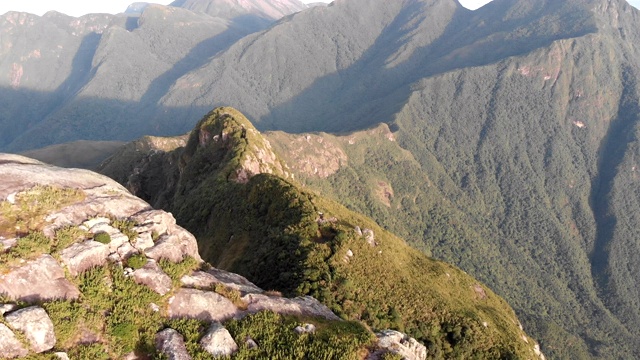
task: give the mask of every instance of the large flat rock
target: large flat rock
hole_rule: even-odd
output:
[[[26,265],[13,269],[7,274],[0,276],[0,294],[5,294],[11,299],[29,302],[45,301],[56,299],[76,299],[79,295],[79,290],[70,281],[66,279],[64,270],[54,258],[49,255],[43,255],[37,259],[26,263]]]
[[[214,292],[194,289],[183,289],[176,292],[174,296],[169,299],[169,305],[168,316],[171,318],[191,318],[206,321],[214,321],[223,322],[232,318],[241,316],[242,312],[229,300],[223,296]]]
[[[102,266],[107,262],[107,258],[110,252],[109,246],[95,241],[85,241],[80,243],[76,243],[63,250],[60,255],[61,260],[67,267],[71,275],[75,276],[87,270],[97,266]]]
[[[336,315],[327,307],[312,297],[308,296],[299,297],[291,299],[287,298],[257,294],[249,294],[242,297],[242,299],[247,305],[247,312],[254,313],[266,310],[282,314],[321,317],[331,320],[340,320],[340,318]]]

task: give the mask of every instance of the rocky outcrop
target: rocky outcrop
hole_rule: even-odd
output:
[[[41,256],[35,260],[27,262],[25,265],[12,269],[6,274],[0,276],[0,294],[3,294],[14,300],[30,302],[42,301],[56,299],[76,299],[80,294],[76,286],[66,279],[64,270],[56,260],[50,255],[46,254]]]
[[[230,300],[223,296],[212,291],[206,291],[194,289],[183,289],[177,291],[175,295],[169,299],[168,317],[173,318],[190,318],[199,319],[205,321],[216,321],[220,322],[228,320],[235,317],[240,317],[242,313]]]
[[[229,356],[238,351],[238,346],[227,329],[217,322],[213,322],[204,337],[201,339],[200,344],[206,351],[215,357],[224,356]]]
[[[390,352],[401,356],[403,360],[425,360],[427,355],[426,347],[407,335],[393,330],[385,330],[376,334],[378,341],[377,345],[379,349],[370,355],[367,359],[370,360],[376,360],[381,359],[383,354]]]
[[[21,309],[4,316],[7,323],[13,328],[23,333],[29,342],[33,352],[40,353],[48,350],[54,347],[56,340],[53,324],[45,310],[36,306]]]
[[[169,360],[192,360],[188,353],[186,347],[183,336],[173,329],[168,328],[156,334],[156,348]]]
[[[24,357],[30,353],[48,352],[56,345],[54,324],[43,308],[36,306],[19,309],[25,303],[46,302],[55,299],[83,301],[80,291],[71,280],[94,267],[109,266],[102,285],[115,286],[114,272],[122,271],[123,275],[163,296],[169,294],[173,295],[142,306],[137,311],[149,310],[172,319],[196,319],[210,323],[210,328],[199,343],[202,349],[215,356],[230,356],[239,350],[238,344],[221,323],[231,319],[241,319],[250,314],[266,311],[309,318],[320,317],[334,321],[341,321],[330,309],[311,297],[286,298],[266,295],[263,290],[240,275],[213,268],[202,270],[206,265],[183,276],[177,285],[158,264],[156,260],[165,259],[177,263],[190,256],[201,263],[195,237],[178,225],[170,213],[151,209],[146,203],[130,195],[125,189],[105,178],[88,172],[56,168],[19,157],[0,155],[0,174],[8,174],[8,181],[0,183],[0,200],[19,204],[21,191],[31,189],[19,184],[46,185],[62,188],[72,186],[83,193],[78,200],[52,210],[39,222],[42,232],[57,246],[56,232],[62,227],[77,227],[82,235],[66,240],[64,248],[55,249],[53,254],[44,254],[32,260],[11,265],[0,278],[0,293],[14,301],[10,304],[0,304],[0,309],[7,323],[0,323],[0,358]],[[190,359],[183,336],[173,329],[166,329],[156,334],[157,350],[169,359]],[[122,268],[133,254],[141,254],[145,265],[140,269]],[[300,335],[313,333],[316,327],[312,322],[294,330]],[[92,334],[91,338],[81,338],[83,343],[99,343],[101,334]],[[260,346],[249,337],[240,340],[248,349]],[[3,249],[9,243],[3,239]],[[13,251],[9,246],[4,252]]]

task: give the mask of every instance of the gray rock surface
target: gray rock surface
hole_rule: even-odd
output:
[[[229,300],[223,296],[211,291],[205,291],[193,289],[183,289],[177,291],[175,295],[169,299],[168,317],[173,318],[192,318],[207,321],[216,321],[223,322],[232,318],[241,316],[242,312]]]
[[[19,357],[23,357],[27,355],[28,351],[17,338],[13,332],[4,324],[0,323],[0,358],[7,358],[9,359]]]
[[[93,267],[104,265],[110,252],[109,250],[109,246],[95,241],[83,241],[85,242],[76,243],[63,250],[60,255],[61,260],[67,267],[71,275],[75,276]]]
[[[213,322],[204,337],[201,339],[200,344],[207,352],[214,356],[229,356],[238,351],[238,346],[227,329],[222,326],[219,322]]]
[[[155,343],[156,341],[156,348],[170,360],[190,360],[191,358],[188,353],[185,345],[183,336],[175,330],[168,328],[156,334]]]
[[[148,287],[152,290],[161,295],[167,294],[172,288],[172,279],[165,273],[163,271],[154,260],[149,260],[145,266],[139,269],[135,270],[132,274],[134,281],[139,284],[142,284]]]
[[[11,327],[24,333],[31,346],[31,350],[37,353],[43,352],[49,350],[55,346],[56,340],[53,323],[44,309],[36,306],[21,309],[5,315],[5,319]]]
[[[310,334],[315,333],[316,329],[315,325],[307,323],[301,326],[297,326],[294,330],[297,334]]]
[[[52,256],[48,255],[43,255],[37,259],[26,263],[26,265],[12,269],[7,274],[0,276],[0,294],[5,294],[11,299],[29,302],[52,300],[53,299],[76,299],[79,295],[79,291],[71,282],[66,279],[64,270]]]
[[[322,317],[331,320],[340,320],[340,318],[336,315],[327,307],[314,298],[309,296],[298,297],[292,299],[280,297],[275,297],[259,294],[249,294],[242,297],[242,299],[247,305],[247,312],[254,313],[266,310],[282,314]]]
[[[204,288],[208,288],[218,283],[222,284],[228,287],[239,291],[244,294],[249,293],[261,293],[264,291],[242,276],[237,274],[214,268],[206,271],[194,271],[192,274],[183,276],[181,279],[182,284],[187,287]]]
[[[366,360],[378,360],[386,352],[391,352],[402,356],[403,360],[425,360],[427,355],[426,347],[407,335],[393,330],[384,330],[376,334],[378,338],[378,344],[379,350],[371,354]]]

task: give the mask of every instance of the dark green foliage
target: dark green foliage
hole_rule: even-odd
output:
[[[239,320],[232,320],[225,325],[240,347],[240,351],[235,355],[233,359],[254,359],[258,358],[271,359],[359,359],[363,348],[371,344],[374,337],[363,325],[357,322],[330,322],[319,320],[317,333],[299,335],[294,332],[294,328],[302,323],[292,317],[286,317],[270,312],[261,312]],[[246,338],[250,338],[260,345],[255,349],[249,349],[245,344]]]
[[[127,266],[131,267],[133,269],[139,269],[143,267],[148,261],[148,260],[144,254],[135,254],[130,256],[127,260]]]
[[[233,109],[221,108],[206,115],[193,132],[186,147],[164,156],[168,159],[180,158],[180,171],[168,171],[182,176],[165,181],[166,187],[154,191],[173,194],[169,209],[175,215],[178,222],[195,234],[199,242],[201,255],[215,266],[242,274],[263,288],[281,291],[287,295],[310,295],[319,299],[344,319],[363,321],[374,329],[394,328],[405,331],[429,346],[432,352],[441,358],[501,358],[513,354],[523,358],[529,355],[532,346],[524,342],[513,312],[505,302],[476,281],[451,266],[428,259],[366,218],[302,189],[297,185],[276,175],[261,174],[242,180],[239,176],[247,159],[257,158],[259,153],[265,154],[269,149],[247,120]],[[353,230],[357,227],[373,229],[379,246],[372,247]],[[279,159],[271,159],[269,163],[259,165],[282,176]],[[345,256],[350,249],[356,254],[351,259]],[[141,192],[152,193],[150,189],[140,188]]]
[[[94,239],[96,241],[103,244],[108,244],[111,242],[111,238],[109,234],[105,232],[102,232],[95,234]]]

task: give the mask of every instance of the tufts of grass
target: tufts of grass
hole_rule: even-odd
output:
[[[161,259],[158,263],[164,272],[171,278],[173,282],[176,286],[180,284],[180,279],[184,276],[199,268],[200,264],[197,260],[191,257],[185,257],[182,262],[178,263],[174,263],[170,261],[165,259]]]
[[[34,231],[40,231],[44,225],[46,216],[55,211],[63,208],[71,204],[81,201],[86,197],[82,190],[69,188],[63,188],[52,186],[44,186],[38,185],[30,189],[17,194],[15,200],[14,204],[4,201],[0,202],[0,236],[9,237],[23,236]]]
[[[217,283],[213,287],[213,291],[225,297],[231,301],[235,306],[242,310],[246,310],[247,305],[242,299],[241,293],[237,290],[224,285],[225,284]]]

